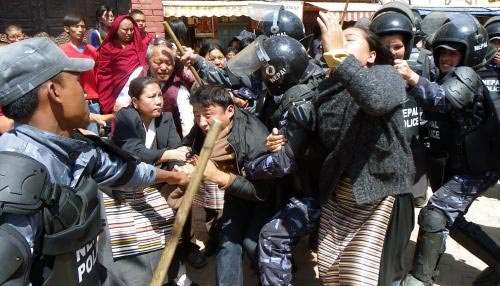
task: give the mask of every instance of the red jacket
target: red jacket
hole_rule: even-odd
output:
[[[86,99],[89,100],[95,100],[99,98],[99,95],[97,89],[96,78],[94,70],[91,70],[80,73],[80,81],[83,89],[87,96]],[[97,53],[95,48],[87,43],[83,53],[76,49],[74,45],[68,42],[59,46],[68,57],[73,58],[87,58],[96,61],[97,57]]]

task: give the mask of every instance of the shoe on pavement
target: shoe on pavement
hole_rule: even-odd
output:
[[[208,264],[208,262],[206,258],[200,250],[196,244],[189,243],[186,245],[181,247],[183,251],[183,257],[184,261],[188,263],[191,266],[197,269],[200,269],[204,267]]]
[[[432,283],[426,283],[419,280],[412,275],[410,274],[409,273],[401,283],[400,286],[431,286],[434,284]]]
[[[414,206],[417,208],[422,208],[426,206],[428,202],[428,197],[427,190],[422,196],[416,197],[413,200]]]

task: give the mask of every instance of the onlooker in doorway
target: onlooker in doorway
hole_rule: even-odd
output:
[[[227,48],[226,55],[226,59],[229,60],[235,56],[238,52],[239,50],[236,48],[232,46],[230,46]]]
[[[147,46],[149,44],[154,40],[155,36],[152,34],[147,32],[146,29],[147,25],[146,24],[146,17],[142,10],[136,9],[134,9],[130,11],[129,16],[131,16],[136,22],[138,26],[141,33],[141,36],[145,45]]]
[[[188,38],[188,33],[187,28],[183,20],[181,19],[175,19],[168,22],[172,30],[180,42],[182,44],[187,42]]]
[[[161,84],[164,102],[163,107],[163,111],[168,112],[172,112],[175,124],[180,136],[183,137],[188,134],[194,124],[194,117],[191,104],[189,102],[190,90],[195,80],[193,74],[185,67],[181,64],[176,62],[175,52],[172,43],[160,38],[154,40],[152,45],[149,45],[146,53],[149,67],[147,74],[158,80]]]
[[[89,44],[84,43],[83,39],[86,28],[86,24],[84,18],[79,15],[70,14],[65,16],[63,21],[64,25],[64,30],[68,35],[70,41],[59,46],[68,57],[75,58],[87,58],[97,61],[97,53],[95,48]],[[94,70],[90,70],[80,73],[80,83],[84,91],[89,109],[89,111],[95,115],[100,115],[99,98],[97,90],[96,80]],[[99,127],[97,123],[92,123],[86,128],[96,134],[99,134]]]
[[[24,33],[23,32],[21,27],[16,25],[10,25],[5,28],[6,39],[8,43],[12,43],[23,40],[26,37]]]
[[[96,10],[96,15],[97,27],[89,32],[89,43],[97,49],[105,39],[110,28],[115,18],[114,14],[110,7],[104,5],[100,5]]]
[[[226,63],[224,50],[220,44],[218,40],[212,39],[207,39],[205,40],[204,40],[201,46],[199,51],[199,55],[203,57],[210,62],[216,66],[221,69],[224,69]]]

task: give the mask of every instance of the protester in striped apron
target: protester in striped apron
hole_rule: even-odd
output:
[[[106,285],[122,285],[120,281],[126,281],[128,285],[149,285],[153,273],[163,251],[166,241],[169,237],[173,224],[175,212],[171,205],[167,201],[167,193],[159,190],[161,186],[151,186],[140,192],[131,193],[115,192],[113,197],[103,195],[107,223],[106,234],[112,253],[112,258],[104,257],[106,267],[109,271]],[[155,79],[148,77],[140,77],[133,80],[130,85],[129,93],[132,99],[132,105],[122,109],[116,114],[116,129],[113,135],[113,142],[124,150],[133,154],[143,161],[150,164],[162,164],[174,160],[179,161],[184,160],[187,149],[181,146],[181,141],[176,129],[171,113],[162,112],[163,98],[159,82]],[[177,252],[167,277],[171,285],[197,285],[185,277],[185,269],[178,270],[181,263]]]
[[[319,24],[321,29],[325,60],[332,71],[329,80],[323,83],[322,90],[329,90],[321,94],[316,103],[318,136],[328,153],[323,164],[320,179],[320,197],[322,204],[322,212],[320,220],[318,257],[320,279],[323,285],[378,285],[383,252],[389,245],[384,242],[389,239],[386,235],[391,221],[399,213],[395,207],[395,194],[410,192],[413,173],[410,148],[405,138],[404,123],[401,110],[405,95],[405,84],[398,74],[390,65],[393,60],[392,55],[380,43],[376,35],[363,28],[349,28],[342,32],[338,20],[332,13],[320,13]]]

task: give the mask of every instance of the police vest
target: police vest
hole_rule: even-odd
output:
[[[0,212],[31,216],[40,213],[43,217],[42,248],[34,250],[34,262],[31,269],[31,280],[33,285],[60,286],[95,286],[100,284],[97,264],[97,251],[96,238],[101,230],[100,207],[97,197],[97,184],[92,179],[84,177],[75,188],[50,183],[49,174],[45,166],[32,158],[22,154],[2,151],[0,155],[0,169],[3,176],[0,176],[0,183],[3,187],[0,192]]]
[[[490,96],[494,99],[499,97],[500,87],[500,83],[499,81],[500,77],[497,71],[492,68],[486,67],[479,69],[477,72],[480,76],[484,84],[487,88],[490,93]]]
[[[421,114],[422,112],[420,107],[418,107],[417,103],[414,97],[407,95],[403,103],[403,107],[402,111],[404,120],[405,128],[405,136],[410,144],[414,140],[418,138],[421,133],[421,126],[423,121],[421,119]],[[431,66],[429,58],[429,55],[433,55],[429,50],[423,49],[414,48],[407,61],[411,69],[419,75],[432,81],[431,79],[432,77]]]
[[[433,53],[425,49],[413,48],[409,58],[407,62],[411,69],[420,76],[424,77],[432,81],[431,76],[431,66],[429,58],[429,57]]]
[[[279,105],[271,117],[271,121],[277,126],[281,127],[286,124],[286,116],[288,111],[291,107],[303,104],[310,101],[317,95],[316,91],[321,81],[326,77],[326,73],[322,69],[318,68],[311,76],[306,83],[302,84],[298,84],[288,89],[283,95],[281,101]]]
[[[449,114],[427,113],[425,118],[429,120],[428,124],[429,138],[431,150],[431,156],[442,156],[444,153],[448,160],[446,167],[449,173],[471,175],[484,173],[486,171],[498,169],[500,165],[500,122],[498,118],[497,110],[499,101],[494,99],[496,93],[491,94],[483,83],[481,93],[476,94],[472,102],[460,110],[454,110]],[[450,80],[445,77],[443,81]]]
[[[498,72],[494,69],[490,67],[483,67],[477,71],[481,78],[484,84],[487,88],[489,92],[489,96],[495,108],[497,116],[500,114],[500,84],[499,79],[500,81],[500,76]]]
[[[407,139],[407,141],[411,143],[414,139],[418,138],[420,131],[420,109],[418,106],[416,101],[413,96],[407,96],[403,104],[403,108],[402,110],[405,128],[405,136]]]

